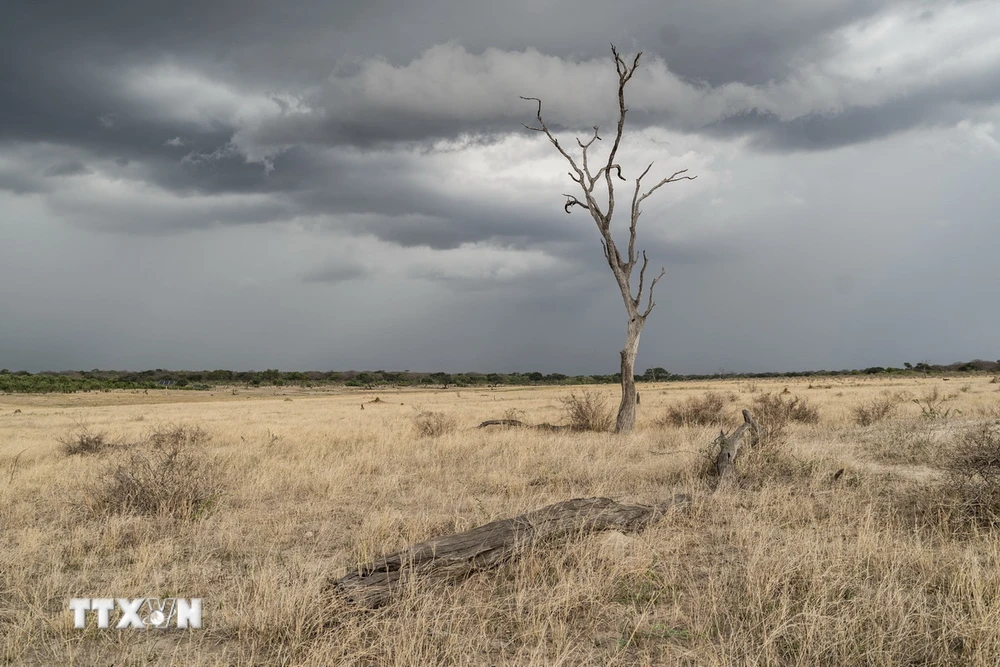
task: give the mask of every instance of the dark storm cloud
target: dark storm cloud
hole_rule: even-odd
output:
[[[628,175],[655,158],[655,173],[689,166],[700,179],[651,199],[639,233],[653,271],[667,267],[640,360],[682,372],[751,365],[751,369],[896,363],[894,345],[906,338],[908,355],[924,344],[960,357],[988,338],[977,329],[954,335],[944,323],[916,322],[912,314],[939,307],[987,331],[996,318],[975,306],[989,280],[986,248],[995,247],[993,185],[1000,95],[1000,13],[991,1],[775,0],[766,3],[556,0],[542,12],[534,1],[463,3],[446,0],[352,2],[236,0],[75,2],[19,1],[0,21],[0,40],[9,56],[0,60],[0,330],[0,365],[70,366],[415,367],[449,370],[534,366],[550,372],[614,371],[614,353],[598,364],[595,351],[619,345],[621,304],[604,262],[593,222],[581,210],[565,215],[560,193],[574,190],[562,161],[519,124],[532,120],[534,107],[517,96],[538,95],[552,129],[582,131],[599,122],[606,142],[615,111],[608,41],[646,56],[629,90],[631,133],[623,160]],[[948,256],[942,278],[922,276],[951,234],[975,263]],[[170,266],[169,281],[148,269]],[[621,203],[614,231],[624,231]],[[921,176],[939,168],[948,179]]]
[[[101,5],[54,2],[21,3],[0,29],[0,35],[16,56],[0,65],[4,95],[0,105],[0,138],[57,141],[128,159],[159,159],[165,142],[181,137],[195,153],[210,153],[225,145],[241,127],[239,118],[214,117],[197,124],[180,118],[156,117],[123,90],[122,74],[130,68],[151,68],[166,61],[251,94],[284,93],[316,104],[305,113],[281,112],[282,98],[273,96],[275,113],[259,120],[250,132],[254,142],[279,148],[314,144],[374,146],[470,133],[509,132],[530,116],[515,94],[538,92],[527,75],[499,108],[491,102],[463,113],[464,100],[457,96],[454,113],[379,101],[351,84],[373,56],[386,58],[387,66],[404,67],[420,58],[430,47],[455,39],[472,55],[489,48],[517,50],[536,48],[543,54],[576,62],[599,58],[607,69],[607,42],[614,39],[627,51],[644,48],[648,59],[660,57],[681,81],[697,81],[710,88],[727,84],[764,85],[794,74],[795,63],[834,61],[843,45],[834,35],[843,26],[869,18],[890,4],[866,0],[803,3],[783,0],[766,4],[636,2],[626,5],[557,3],[541,21],[534,3],[460,5],[439,0],[420,4],[391,2],[361,3],[299,2],[284,4],[214,0],[202,3],[170,3],[169,10],[158,4],[114,2]],[[258,187],[249,167],[232,160],[201,188]],[[836,122],[836,114],[818,113],[798,123],[805,134],[830,133],[849,143],[848,122],[826,130],[822,125]],[[767,131],[792,136],[799,130],[780,131],[781,122],[767,114]],[[669,110],[644,117],[649,122],[671,122],[678,114]],[[692,129],[691,110],[681,113],[677,126]],[[868,139],[873,132],[870,122],[858,132],[859,141]],[[880,124],[875,134],[900,128],[889,121]],[[570,125],[587,127],[592,119],[569,118]],[[420,85],[447,85],[447,80],[429,80]],[[980,91],[982,97],[995,101],[995,92]],[[224,170],[238,172],[230,178],[219,176]],[[754,111],[749,101],[742,112]]]

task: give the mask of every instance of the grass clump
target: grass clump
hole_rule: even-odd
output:
[[[708,392],[700,397],[691,397],[682,403],[669,407],[665,418],[661,420],[661,425],[678,426],[717,426],[723,423],[725,406],[732,400],[716,392]]]
[[[454,432],[457,428],[457,420],[452,416],[444,413],[431,411],[422,411],[413,417],[413,426],[420,437],[439,437],[448,433]]]
[[[896,412],[902,400],[902,396],[897,393],[883,392],[882,394],[852,408],[852,412],[855,423],[862,427],[866,427],[891,418]]]
[[[198,427],[173,426],[155,429],[138,442],[122,445],[120,459],[105,472],[89,492],[89,507],[98,514],[129,514],[145,516],[165,516],[189,521],[204,515],[221,493],[214,464],[205,458],[201,448],[208,439],[207,434]]]
[[[987,422],[968,428],[958,437],[956,442],[943,457],[942,467],[945,472],[945,491],[956,501],[961,517],[969,522],[983,526],[1000,526],[1000,422]]]
[[[64,454],[68,456],[85,455],[94,455],[117,447],[118,443],[110,440],[106,432],[92,432],[86,427],[81,427],[77,432],[60,437],[58,441]]]
[[[762,431],[761,438],[761,446],[783,442],[786,428],[790,423],[816,424],[819,420],[819,412],[817,408],[809,404],[807,400],[791,395],[785,397],[781,394],[764,393],[756,397],[752,403],[750,410],[760,426]]]
[[[572,430],[601,432],[610,431],[616,417],[608,404],[606,396],[595,391],[584,391],[579,393],[571,392],[569,396],[560,399],[565,418]]]
[[[944,395],[936,385],[933,389],[927,392],[920,398],[913,399],[913,403],[919,406],[921,410],[921,416],[929,420],[945,419],[953,414],[960,415],[962,411],[949,407],[945,408],[944,404],[954,399],[958,395]]]

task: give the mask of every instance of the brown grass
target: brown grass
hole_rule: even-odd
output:
[[[457,422],[453,416],[439,412],[429,411],[422,411],[413,417],[413,422],[416,432],[419,437],[425,437],[436,438],[456,430],[457,426]]]
[[[891,418],[897,411],[905,396],[898,392],[892,392],[886,391],[853,407],[853,411],[856,423],[861,426],[869,426]]]
[[[726,419],[725,411],[728,404],[736,399],[732,396],[724,396],[718,392],[710,391],[701,396],[688,397],[681,403],[669,406],[665,417],[660,421],[661,425],[678,427],[689,426],[714,426],[721,425]]]
[[[1000,652],[1000,534],[987,522],[958,522],[949,462],[990,460],[954,457],[965,436],[994,422],[1000,395],[986,378],[969,378],[970,389],[948,400],[949,418],[923,419],[920,405],[904,401],[894,415],[860,429],[853,408],[891,390],[923,397],[935,384],[920,378],[829,378],[807,394],[817,422],[786,421],[782,443],[742,463],[739,484],[714,496],[697,472],[717,425],[656,423],[670,408],[711,391],[725,396],[741,387],[723,381],[643,385],[638,431],[624,438],[608,433],[473,429],[481,420],[518,409],[533,423],[559,422],[568,388],[380,392],[384,405],[357,407],[376,396],[368,391],[254,390],[192,394],[157,392],[0,397],[0,664],[387,665],[441,664],[592,665],[993,665]],[[600,534],[544,549],[458,585],[426,592],[416,585],[387,608],[362,614],[324,592],[324,582],[390,550],[572,497],[605,496],[628,502],[654,503],[677,492],[693,493],[693,506],[637,535]],[[183,447],[212,483],[212,505],[191,521],[168,512],[92,511],[86,491],[128,462],[127,452],[155,452],[150,434],[177,428],[206,433]],[[73,630],[69,597],[203,597],[205,628],[199,632]],[[80,424],[133,445],[85,456],[67,456],[58,440]],[[739,410],[766,393],[789,404],[812,380],[766,382],[723,406],[724,424],[737,424]],[[451,417],[457,428],[424,438],[413,426],[413,407]],[[877,454],[880,441],[894,442],[891,452],[923,439],[926,446],[891,455]],[[973,452],[983,453],[992,441],[972,436]],[[616,406],[617,387],[595,389]]]
[[[581,391],[570,391],[569,395],[561,398],[560,401],[567,424],[572,430],[581,431],[606,432],[610,430],[615,422],[616,415],[610,406],[607,394],[594,390],[583,390]]]

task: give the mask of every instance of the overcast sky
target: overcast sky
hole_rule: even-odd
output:
[[[616,372],[626,314],[591,219],[581,208],[565,214],[562,193],[574,190],[565,163],[543,136],[524,130],[535,109],[519,95],[542,97],[546,121],[568,141],[597,123],[607,138],[613,130],[616,77],[608,43],[644,56],[627,92],[631,112],[619,158],[630,181],[652,160],[650,180],[687,167],[698,179],[668,185],[646,201],[638,235],[654,266],[667,269],[642,338],[637,370],[660,365],[674,372],[776,371],[1000,358],[1000,3],[856,0],[663,2],[391,0],[202,0],[198,2],[14,0],[0,25],[0,367],[32,370],[177,368]],[[627,240],[627,221],[618,214],[612,226]]]

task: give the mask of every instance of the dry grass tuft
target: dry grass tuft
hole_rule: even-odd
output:
[[[603,394],[589,390],[583,390],[578,393],[574,391],[560,400],[565,419],[572,430],[579,431],[605,432],[610,431],[615,421],[616,416],[609,405],[607,397]]]
[[[942,393],[937,385],[930,390],[926,391],[920,398],[911,399],[913,403],[919,406],[921,412],[921,416],[929,420],[943,419],[947,418],[953,414],[957,416],[961,414],[961,410],[954,407],[945,407],[945,403],[952,401],[957,398],[957,394],[953,395],[947,395]]]
[[[99,454],[115,448],[119,444],[110,440],[106,432],[92,432],[86,427],[80,427],[75,433],[63,436],[57,440],[61,446],[62,450],[67,456]]]
[[[959,436],[955,444],[943,456],[942,466],[946,473],[945,488],[947,495],[955,499],[962,516],[969,521],[978,525],[992,527],[1000,524],[1000,423],[985,422],[965,429]]]
[[[865,452],[870,459],[879,463],[892,464],[921,465],[932,463],[936,455],[937,449],[933,433],[928,425],[918,420],[908,420],[887,423],[865,438]]]
[[[421,411],[413,417],[413,424],[417,434],[421,437],[425,437],[436,438],[455,431],[457,428],[457,420],[451,415],[439,412],[431,411]]]
[[[855,423],[861,426],[866,427],[891,418],[897,411],[904,398],[899,392],[884,392],[875,397],[870,398],[852,408]]]
[[[207,434],[198,427],[173,426],[155,429],[140,441],[121,446],[120,458],[88,491],[87,504],[94,513],[103,515],[130,514],[145,516],[162,516],[190,520],[204,515],[220,495],[215,469],[200,450],[208,439]]]
[[[731,396],[724,396],[717,392],[710,391],[699,397],[690,397],[680,404],[669,407],[665,418],[661,420],[661,425],[678,427],[689,426],[718,426],[725,422],[725,408],[735,399]]]
[[[815,424],[819,422],[819,410],[805,399],[794,396],[783,397],[783,395],[768,392],[754,397],[750,410],[763,431],[760,444],[762,450],[781,443],[787,438],[786,430],[787,426],[792,423]]]

